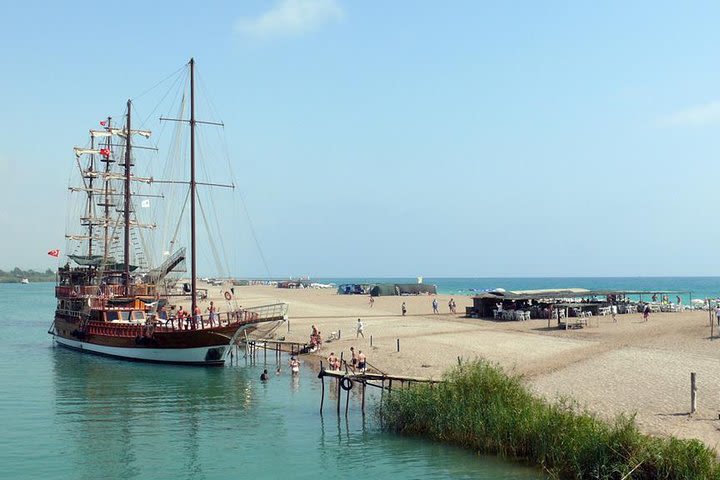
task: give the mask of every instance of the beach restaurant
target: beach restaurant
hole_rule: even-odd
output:
[[[473,305],[466,308],[466,316],[473,318],[487,318],[499,320],[513,320],[548,319],[551,314],[569,317],[576,317],[640,312],[639,306],[648,303],[653,312],[662,312],[680,311],[691,306],[671,302],[670,298],[688,295],[692,300],[692,291],[653,291],[591,290],[579,288],[561,289],[510,291],[498,289],[488,291],[473,297]],[[659,303],[658,298],[662,299]]]

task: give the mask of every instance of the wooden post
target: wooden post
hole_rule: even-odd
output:
[[[361,409],[363,416],[365,413],[365,398],[366,382],[362,382],[362,390],[361,405]]]
[[[392,389],[392,379],[389,379],[388,389],[388,393],[390,394]]]
[[[320,410],[320,414],[321,416],[323,412],[324,398],[325,387],[324,384],[324,376],[323,364],[321,360],[320,364],[320,368],[321,388],[321,401]]]
[[[373,337],[374,336],[370,335],[370,347],[374,346],[373,345]]]
[[[352,391],[348,390],[347,389],[346,396],[346,400],[345,415],[347,418],[349,405],[350,392]]]
[[[267,362],[267,342],[266,340],[263,344],[264,354],[264,363],[266,366]]]
[[[338,341],[341,337],[341,331],[339,328],[338,333]]]
[[[341,383],[339,378],[335,378],[335,380],[337,384],[337,414],[339,418],[340,412],[341,391]]]
[[[691,371],[691,414],[695,413],[697,409],[697,401],[696,394],[697,390],[696,381],[696,373]]]
[[[399,337],[396,341],[397,345],[397,352],[400,352],[400,342]]]

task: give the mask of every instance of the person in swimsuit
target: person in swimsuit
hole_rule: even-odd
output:
[[[357,365],[360,370],[364,372],[365,371],[367,366],[366,356],[362,351],[358,351],[358,359],[357,357],[358,362]]]
[[[293,356],[289,361],[289,365],[291,369],[292,375],[297,375],[299,372],[299,363],[297,359]]]

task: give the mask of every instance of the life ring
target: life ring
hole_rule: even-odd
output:
[[[346,391],[352,390],[353,384],[352,380],[348,377],[342,377],[340,381],[341,388]]]
[[[224,296],[226,300],[230,301],[232,297],[230,292],[228,291],[227,290],[224,294]]]

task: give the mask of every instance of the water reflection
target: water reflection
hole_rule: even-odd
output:
[[[53,424],[64,444],[61,464],[71,471],[73,478],[119,478],[218,479],[236,476],[266,478],[270,477],[317,478],[318,474],[340,478],[353,471],[366,476],[402,478],[537,478],[532,471],[493,459],[481,460],[466,451],[420,440],[381,433],[370,415],[360,415],[361,388],[351,389],[349,416],[344,416],[346,396],[341,394],[341,415],[336,414],[337,385],[326,381],[326,401],[324,415],[319,413],[320,385],[310,365],[304,364],[299,376],[292,376],[288,368],[263,383],[258,377],[264,368],[272,368],[273,363],[221,368],[193,368],[132,363],[91,356],[56,348],[50,349],[52,374],[50,390],[54,398]],[[366,409],[380,396],[378,390],[368,389]]]

